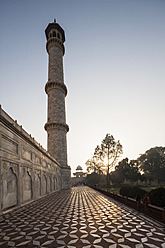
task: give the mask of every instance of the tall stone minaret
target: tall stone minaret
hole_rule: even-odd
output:
[[[54,22],[49,24],[46,29],[45,32],[47,40],[46,47],[49,56],[48,77],[48,81],[45,86],[45,90],[48,96],[48,117],[47,122],[45,125],[45,129],[47,132],[47,145],[48,151],[57,161],[60,165],[64,168],[68,167],[67,162],[67,148],[66,135],[69,130],[68,124],[66,124],[65,101],[65,97],[67,94],[67,89],[64,83],[63,66],[63,56],[65,52],[64,44],[65,40],[65,35],[64,31],[54,19]],[[66,188],[65,186],[62,188]]]

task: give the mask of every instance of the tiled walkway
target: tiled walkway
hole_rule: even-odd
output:
[[[37,247],[54,248],[58,247],[77,248],[119,248],[128,248],[157,247],[165,248],[165,237],[164,226],[155,222],[151,221],[143,216],[121,204],[109,199],[101,194],[87,187],[84,186],[72,188],[74,189],[54,193],[48,196],[10,212],[0,217],[0,248],[13,247]]]

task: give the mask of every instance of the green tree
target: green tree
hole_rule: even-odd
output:
[[[115,167],[115,171],[113,171],[110,173],[110,177],[112,181],[112,182],[121,184],[125,182],[124,181],[128,179],[128,173],[130,168],[129,167],[129,163],[128,158],[126,158],[124,159],[118,163],[119,164]]]
[[[106,168],[107,172],[107,187],[109,187],[110,181],[110,171],[112,171],[113,170],[115,166],[117,161],[123,152],[122,145],[121,146],[119,139],[117,142],[112,135],[108,134],[106,134],[106,136],[103,140],[99,149],[98,147],[98,155],[100,159]]]
[[[101,173],[105,173],[107,178],[107,187],[109,186],[110,180],[110,171],[113,170],[116,164],[118,159],[122,153],[123,152],[122,147],[119,140],[117,142],[112,135],[108,134],[107,134],[105,138],[103,140],[101,144],[101,146],[97,146],[95,149],[93,157],[86,162],[87,167],[87,171],[90,173],[91,172],[95,172],[99,174]]]
[[[96,172],[92,172],[92,173],[87,175],[86,179],[86,183],[92,186],[96,186],[99,182],[100,181],[100,177]]]
[[[141,178],[141,174],[140,174],[137,160],[131,160],[129,164],[128,181],[129,179],[133,184],[133,182],[137,182],[139,178],[140,179]]]
[[[115,171],[111,172],[111,178],[113,182],[120,183],[124,183],[125,180],[128,180],[133,183],[134,182],[136,182],[139,178],[140,180],[140,174],[137,161],[135,160],[131,160],[130,163],[128,158],[126,158],[124,159],[118,163],[119,164],[115,167]]]
[[[117,141],[116,142],[113,136],[111,136],[113,135],[107,134],[105,138],[102,142],[101,145],[101,154],[100,152],[101,157],[106,164],[107,170],[107,186],[109,186],[109,182],[110,176],[109,178],[110,170],[111,172],[114,168],[118,159],[122,153],[123,152],[122,147],[119,140]]]
[[[161,181],[162,182],[165,182],[165,147],[155,147],[148,150],[137,159],[140,166],[140,168],[143,172],[144,174],[150,181],[155,179],[156,178],[158,182],[159,185]]]
[[[88,159],[85,164],[86,164],[87,168],[87,172],[90,174],[92,173],[96,173],[100,175],[103,173],[102,166],[103,168],[103,165],[101,161],[100,162],[99,153],[99,147],[98,145],[95,149],[94,154],[91,159]]]
[[[104,187],[106,183],[105,184],[106,178],[105,180],[105,175],[102,174],[100,175],[95,172],[91,172],[93,173],[87,175],[86,180],[85,180],[87,184],[93,186],[98,187],[102,186],[100,187]]]

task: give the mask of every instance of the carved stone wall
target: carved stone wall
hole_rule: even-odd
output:
[[[29,172],[29,170],[24,168],[23,177],[22,185],[23,187],[22,186],[23,192],[23,202],[24,202],[28,201],[32,199],[32,183],[31,172]]]
[[[41,196],[41,178],[40,171],[35,171],[35,198],[37,198]]]
[[[3,192],[2,197],[3,195],[3,208],[5,208],[17,205],[18,199],[18,189],[17,184],[18,186],[18,181],[17,177],[12,168],[11,166],[9,169],[4,172],[2,180],[2,186]],[[4,164],[5,166],[5,163]]]
[[[0,211],[13,207],[38,198],[46,195],[58,190],[68,187],[70,187],[70,183],[66,175],[70,175],[70,167],[66,168],[67,173],[62,173],[63,169],[57,161],[20,126],[8,115],[4,112],[0,105]],[[65,187],[63,187],[64,183],[65,180]]]
[[[46,175],[43,175],[43,179],[42,183],[43,181],[42,186],[42,193],[44,196],[47,192],[47,180]]]

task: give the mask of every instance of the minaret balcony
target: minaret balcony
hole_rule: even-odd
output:
[[[61,129],[66,131],[67,133],[69,130],[69,126],[67,124],[63,123],[49,122],[47,122],[44,127],[46,131],[50,130],[51,129],[59,129],[57,130]]]
[[[64,83],[54,82],[50,82],[48,81],[45,86],[45,91],[47,95],[49,91],[50,90],[56,88],[57,88],[63,91],[66,97],[67,93],[67,88],[65,84]]]
[[[49,53],[49,47],[55,44],[61,48],[62,48],[63,52],[63,56],[65,53],[65,48],[63,44],[62,40],[59,39],[55,37],[50,37],[52,38],[49,38],[46,44],[46,48],[48,53]]]

